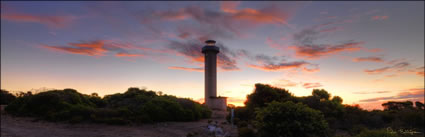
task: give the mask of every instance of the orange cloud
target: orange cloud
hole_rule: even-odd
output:
[[[220,7],[223,12],[230,13],[236,13],[237,11],[236,9],[240,3],[239,1],[223,1],[220,3]]]
[[[75,19],[77,18],[74,16],[57,16],[39,15],[35,15],[24,13],[2,13],[1,15],[1,19],[18,22],[26,22],[37,23],[55,27],[63,27],[67,25]]]
[[[370,19],[375,20],[385,20],[389,18],[388,16],[374,16]]]
[[[210,22],[216,25],[221,25],[226,26],[229,22],[240,21],[245,21],[245,23],[278,23],[285,24],[289,16],[289,12],[282,11],[282,8],[275,5],[271,5],[267,7],[258,10],[250,8],[246,8],[239,10],[237,8],[240,2],[221,2],[220,7],[221,12],[211,11],[203,9],[197,6],[191,6],[174,11],[160,11],[154,12],[152,18],[156,18],[175,21],[176,20],[182,20],[186,19],[191,18],[201,23],[208,23]],[[213,21],[210,17],[212,16],[216,17]]]
[[[65,47],[53,46],[45,45],[41,47],[46,48],[53,51],[59,51],[68,53],[85,55],[92,56],[103,56],[106,51],[107,53],[107,50],[102,46],[104,46],[104,42],[99,40],[97,41],[96,41],[85,43],[70,43],[68,44],[72,46],[70,47]]]
[[[141,57],[145,55],[141,54],[137,54],[123,53],[118,53],[116,54],[115,55],[115,56],[120,57]]]
[[[304,65],[308,65],[309,63],[303,61],[300,61],[296,62],[292,62],[276,64],[269,64],[257,65],[251,64],[247,66],[249,67],[265,71],[278,71],[287,69],[296,68],[300,68],[304,66]]]
[[[199,72],[204,72],[204,68],[190,68],[182,67],[172,66],[167,68],[171,69],[182,70],[189,71],[194,72],[192,71]]]
[[[274,86],[283,88],[288,87],[294,87],[298,85],[298,83],[288,80],[284,79],[280,79],[282,80],[278,80],[272,83],[273,86],[274,84]]]
[[[96,41],[77,43],[71,43],[67,44],[70,46],[55,46],[43,45],[42,47],[52,51],[56,51],[68,53],[73,54],[77,54],[91,56],[104,56],[108,52],[116,52],[115,55],[117,57],[141,57],[145,56],[144,54],[134,53],[129,53],[128,49],[129,50],[137,49],[138,50],[153,52],[169,52],[167,51],[157,50],[149,48],[142,47],[136,46],[129,44],[121,44],[115,43],[105,40],[96,40]]]
[[[270,7],[269,12],[265,12],[265,11],[248,8],[243,9],[234,13],[234,15],[232,16],[234,19],[245,20],[260,23],[272,23],[276,22],[279,23],[286,24],[286,21],[289,16],[286,13],[282,12],[278,12],[277,9],[272,8],[274,7]]]
[[[357,51],[361,49],[363,47],[359,46],[365,43],[363,42],[349,42],[351,43],[346,43],[338,45],[314,45],[294,46],[290,46],[289,49],[291,49],[295,50],[295,55],[298,57],[310,59],[317,59],[324,56],[334,54],[341,52],[347,51],[348,52],[353,51]]]
[[[409,70],[409,72],[414,73],[419,76],[424,77],[425,77],[424,69],[424,65],[423,67],[417,67],[419,68]]]
[[[309,88],[313,88],[322,87],[322,84],[318,83],[305,83],[304,82],[303,87],[308,89]]]
[[[395,96],[382,97],[372,98],[368,99],[360,100],[360,102],[370,102],[385,101],[389,101],[406,100],[411,100],[420,101],[424,101],[424,88],[414,88],[412,89],[408,89],[403,92],[400,93]]]
[[[351,61],[358,62],[368,62],[366,61],[375,62],[383,62],[384,60],[382,58],[378,57],[358,57],[360,58],[355,58]]]

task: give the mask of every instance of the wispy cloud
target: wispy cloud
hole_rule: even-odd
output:
[[[334,26],[337,25],[344,24],[346,21],[332,21],[334,22],[329,22],[315,25],[305,28],[297,32],[293,33],[291,37],[293,42],[292,46],[288,46],[288,49],[291,49],[295,51],[295,56],[300,58],[311,59],[318,59],[327,56],[344,52],[352,52],[357,51],[364,48],[361,46],[366,42],[358,42],[353,40],[349,40],[338,44],[323,44],[317,43],[317,40],[321,38],[324,34],[337,31],[342,30],[342,26]],[[275,47],[280,45],[274,44]]]
[[[200,72],[204,72],[204,68],[190,68],[184,67],[172,66],[167,68],[171,69],[175,69],[180,70],[190,71],[193,72],[191,71]]]
[[[90,56],[95,56],[97,57],[102,56],[106,56],[108,52],[112,52],[114,53],[116,57],[129,57],[133,58],[138,57],[142,57],[146,56],[146,54],[138,53],[131,53],[128,51],[133,50],[144,51],[148,52],[163,53],[167,51],[163,50],[159,50],[131,45],[133,44],[128,44],[118,43],[107,40],[96,40],[92,41],[75,43],[70,43],[69,42],[67,46],[59,46],[43,45],[40,47],[47,49],[51,51],[55,51],[67,53],[72,54],[76,54]],[[136,51],[131,51],[134,52]]]
[[[239,1],[223,1],[220,3],[220,7],[221,11],[228,13],[235,13],[237,12],[237,8],[241,2]]]
[[[421,67],[420,67],[413,69],[409,70],[409,72],[413,73],[421,77],[425,77],[425,72],[424,74],[425,67],[423,66]]]
[[[389,101],[406,100],[422,100],[423,102],[424,96],[424,88],[416,88],[412,89],[408,89],[403,91],[405,92],[402,92],[394,96],[382,97],[373,98],[360,100],[360,102],[370,102],[385,101]]]
[[[283,88],[290,87],[294,87],[298,85],[298,83],[288,80],[284,79],[280,79],[280,80],[275,81],[271,84],[274,86]]]
[[[284,62],[276,64],[272,63],[264,63],[261,65],[256,65],[254,64],[248,65],[249,67],[266,71],[277,71],[289,69],[298,68],[302,68],[307,65],[309,65],[311,64],[304,61],[295,61],[293,62]],[[311,69],[306,69],[309,70]]]
[[[391,93],[391,91],[374,91],[368,92],[364,91],[362,92],[353,92],[353,94],[380,94],[387,93]]]
[[[406,67],[410,65],[408,62],[402,62],[395,64],[391,66],[381,67],[383,68],[372,69],[368,69],[364,70],[365,73],[372,74],[381,74],[381,73],[394,71],[398,72],[403,71]]]
[[[303,87],[308,89],[309,88],[316,88],[324,86],[323,85],[319,83],[305,83],[304,82]]]
[[[388,16],[372,16],[371,19],[374,20],[385,20],[389,18]]]
[[[353,58],[352,61],[357,62],[383,62],[384,60],[380,57],[371,56],[369,57],[363,57]]]
[[[66,15],[37,15],[29,13],[16,13],[6,12],[2,12],[1,15],[1,19],[3,20],[19,22],[37,23],[41,24],[46,25],[50,27],[54,27],[58,28],[67,26],[68,25],[77,18],[76,16]]]
[[[335,54],[341,52],[346,52],[357,51],[361,49],[363,47],[359,46],[365,43],[363,42],[349,42],[345,43],[336,45],[309,45],[295,46],[291,46],[290,49],[294,49],[295,51],[295,55],[298,57],[310,59],[318,59],[324,56]]]
[[[104,56],[104,53],[108,51],[108,50],[104,48],[104,41],[98,40],[96,41],[81,43],[69,43],[70,46],[65,47],[63,46],[55,46],[43,45],[42,47],[46,48],[53,51],[59,51],[68,53],[85,55],[92,56]]]
[[[209,38],[214,37],[227,38],[240,37],[244,35],[243,31],[252,29],[262,25],[273,24],[287,24],[288,19],[293,15],[296,10],[303,3],[287,4],[271,3],[262,8],[257,9],[251,8],[247,8],[239,9],[238,7],[241,2],[225,2],[221,2],[220,6],[220,10],[213,10],[193,5],[173,10],[158,10],[149,12],[145,12],[141,15],[143,24],[154,32],[160,34],[162,29],[156,26],[156,22],[163,21],[175,21],[190,20],[196,22],[190,24],[189,27],[183,27],[188,24],[182,23],[178,25],[186,29],[180,29],[180,33],[176,35],[182,38],[188,38],[188,36],[199,36],[198,38],[202,41],[206,40],[205,37]],[[202,33],[200,34],[190,35],[194,34],[194,30]],[[187,28],[193,29],[188,31]]]
[[[118,53],[116,54],[115,55],[115,56],[120,57],[141,57],[145,55],[141,54],[137,54],[123,53]]]

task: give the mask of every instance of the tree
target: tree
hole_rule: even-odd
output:
[[[321,112],[310,108],[303,104],[299,103],[296,104],[291,101],[284,102],[279,102],[273,101],[263,108],[256,111],[257,114],[256,117],[258,132],[261,137],[299,137],[322,136],[327,136],[328,126]]]
[[[15,100],[16,98],[16,97],[7,91],[5,90],[1,90],[0,95],[1,102],[0,104],[2,105],[6,105]]]
[[[394,101],[390,101],[386,103],[383,103],[382,105],[384,108],[384,110],[392,110],[396,111],[406,109],[413,109],[413,102],[409,101],[399,102]]]
[[[312,95],[315,97],[316,97],[320,99],[329,100],[330,96],[331,96],[326,90],[322,89],[313,89]]]
[[[424,110],[425,106],[422,102],[416,101],[415,104],[415,106],[417,109]]]
[[[333,102],[340,104],[344,101],[343,100],[342,98],[338,96],[334,96],[332,99],[332,103]]]
[[[289,92],[288,90],[280,88],[270,86],[270,85],[261,84],[257,83],[256,85],[255,83],[255,89],[253,93],[248,95],[245,103],[247,107],[253,110],[254,108],[259,107],[263,107],[267,105],[265,104],[273,101],[287,101],[291,100],[292,96]]]

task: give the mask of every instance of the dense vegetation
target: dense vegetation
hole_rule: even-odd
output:
[[[248,95],[245,103],[246,107],[236,107],[234,113],[235,117],[234,122],[238,125],[239,136],[244,137],[254,137],[258,136],[263,137],[311,137],[318,136],[323,137],[327,136],[386,137],[397,137],[424,136],[424,104],[420,102],[415,102],[415,107],[411,101],[399,102],[392,101],[382,104],[385,110],[377,110],[369,111],[361,109],[359,106],[343,105],[343,98],[336,96],[331,96],[326,90],[320,89],[314,89],[311,96],[299,97],[294,96],[287,90],[262,84],[256,84],[254,92]]]
[[[8,104],[17,98],[12,94],[7,91],[3,90],[0,90],[0,100],[1,98],[0,102],[1,101],[0,105],[4,105]]]
[[[51,121],[67,121],[73,123],[86,122],[90,122],[114,124],[145,123],[168,121],[192,121],[210,117],[211,111],[200,104],[189,99],[166,95],[159,95],[155,92],[136,88],[130,88],[124,93],[119,93],[111,95],[107,95],[102,98],[95,93],[88,95],[82,94],[73,89],[56,90],[52,90],[35,94],[29,93],[31,92],[19,94],[17,98],[13,98],[5,110],[9,113],[16,116],[26,116],[35,117]],[[2,92],[2,105],[3,103],[3,90]],[[6,91],[4,95],[9,97]]]

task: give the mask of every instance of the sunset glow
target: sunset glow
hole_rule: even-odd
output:
[[[221,51],[217,56],[217,95],[229,97],[227,103],[241,106],[247,97],[253,90],[255,83],[263,83],[287,89],[296,96],[310,96],[313,89],[324,89],[333,95],[342,97],[344,104],[357,104],[366,109],[380,108],[383,102],[391,100],[399,100],[424,101],[424,1],[406,2],[387,1],[383,2],[309,2],[305,1],[293,2],[280,1],[272,2],[232,2],[211,1],[169,2],[138,1],[130,2],[109,1],[105,2],[80,2],[74,1],[52,2],[7,2],[1,1],[1,89],[12,91],[28,91],[41,88],[56,89],[73,88],[84,94],[97,93],[101,96],[125,91],[130,87],[145,88],[167,94],[190,98],[202,102],[204,95],[204,54],[200,53],[205,40],[214,39]]]

